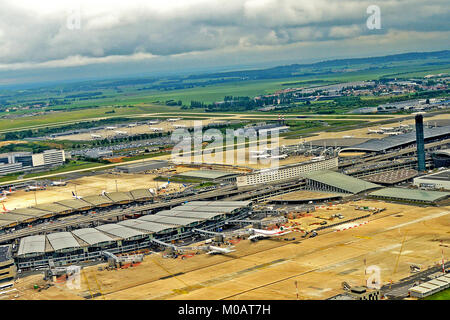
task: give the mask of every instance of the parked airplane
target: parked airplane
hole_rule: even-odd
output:
[[[390,131],[395,129],[391,127],[390,127],[380,127],[381,130],[386,131]]]
[[[106,129],[109,130],[113,130],[118,128],[114,126],[113,126],[107,126]]]
[[[163,128],[152,128],[151,126],[150,130],[152,130],[154,132],[162,132],[163,130]]]
[[[288,155],[286,154],[282,154],[280,155],[274,156],[276,155],[269,157],[272,159],[284,159],[288,157]]]
[[[166,120],[169,122],[173,122],[181,120],[181,118],[170,118]]]
[[[159,123],[159,120],[150,120],[152,121],[148,121],[149,126],[150,125],[157,124]]]
[[[5,195],[1,197],[0,198],[0,202],[3,202],[7,200],[7,196]]]
[[[136,127],[137,125],[137,123],[132,123],[127,125],[129,126],[127,127]]]
[[[3,212],[5,213],[11,211],[7,209],[6,208],[4,204],[3,202],[2,204],[3,208]]]
[[[230,247],[220,247],[209,245],[211,246],[207,246],[206,249],[209,250],[206,254],[212,254],[210,255],[221,254],[229,254],[227,253],[235,252],[234,246]]]
[[[253,234],[248,239],[252,241],[258,241],[256,240],[267,238],[280,236],[293,232],[284,227],[280,227],[279,229],[271,230],[267,230],[251,228],[249,229]]]
[[[175,124],[173,126],[177,129],[186,128],[186,125],[181,125],[177,124],[179,125]]]
[[[93,134],[91,134],[91,137],[94,139],[100,139],[103,137],[101,135]]]
[[[346,135],[342,137],[345,139],[353,138],[355,137],[350,135]]]
[[[8,190],[4,190],[1,192],[5,195],[11,194],[15,192],[15,190],[14,192],[10,186],[9,191]]]
[[[65,181],[54,181],[50,184],[53,186],[63,186],[67,185],[67,182]]]
[[[125,135],[129,134],[125,131],[121,131],[118,130],[114,131],[116,134],[121,135]]]
[[[385,132],[382,130],[378,130],[368,129],[369,134],[374,133],[378,134],[382,134]]]
[[[386,135],[394,135],[395,136],[403,134],[404,133],[400,132],[396,131],[397,132],[385,132]]]
[[[72,191],[73,198],[76,199],[82,199],[82,197],[80,196],[78,196]]]
[[[45,186],[37,186],[29,185],[31,186],[27,186],[26,191],[39,190],[44,190],[46,189]]]

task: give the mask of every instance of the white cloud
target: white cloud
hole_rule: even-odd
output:
[[[169,57],[201,52],[212,53],[227,50],[254,49],[259,53],[261,48],[279,48],[297,45],[319,46],[319,43],[331,43],[334,39],[368,41],[367,35],[386,45],[395,45],[389,35],[396,29],[405,37],[403,43],[416,41],[409,36],[415,33],[444,32],[449,30],[448,20],[450,11],[447,0],[410,1],[394,0],[379,0],[376,4],[380,6],[383,29],[373,33],[365,27],[367,16],[366,9],[373,1],[341,0],[200,0],[183,1],[177,0],[128,0],[66,1],[0,0],[0,68],[11,69],[84,65],[95,63],[109,63],[151,59],[160,56]],[[73,30],[67,29],[67,20],[71,11],[80,8],[81,28]]]

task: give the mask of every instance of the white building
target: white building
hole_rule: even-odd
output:
[[[32,158],[33,166],[33,167],[44,166],[49,166],[62,165],[65,161],[65,154],[64,150],[59,150],[53,149],[51,150],[47,150],[42,153],[37,154],[33,154]]]
[[[306,162],[293,165],[288,165],[277,168],[271,169],[264,169],[259,172],[242,176],[237,176],[237,187],[246,186],[260,184],[301,177],[301,174],[321,170],[329,170],[334,169],[338,167],[338,158],[337,157],[329,159],[313,162]]]
[[[414,177],[413,184],[416,186],[420,188],[429,189],[439,189],[450,190],[450,169],[448,169],[440,172],[428,175],[415,178]]]

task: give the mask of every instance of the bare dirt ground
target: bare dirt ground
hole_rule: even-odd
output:
[[[446,258],[450,252],[448,247],[439,246],[441,240],[446,244],[450,244],[450,207],[419,207],[374,201],[360,201],[354,204],[376,207],[386,207],[387,211],[365,219],[367,223],[351,229],[341,231],[331,228],[320,231],[318,237],[307,239],[300,238],[300,233],[290,233],[296,240],[287,241],[283,239],[264,240],[254,243],[244,239],[235,245],[237,251],[227,255],[210,256],[205,254],[199,254],[187,259],[165,259],[159,254],[148,255],[141,265],[131,268],[112,271],[98,271],[96,267],[84,268],[88,281],[83,281],[80,290],[52,287],[39,293],[31,285],[43,277],[38,275],[21,280],[16,286],[19,293],[15,299],[77,299],[91,292],[104,294],[94,299],[283,299],[296,299],[295,281],[298,281],[300,299],[324,299],[342,292],[341,283],[345,281],[352,285],[361,285],[365,283],[364,260],[367,266],[374,265],[380,267],[382,284],[394,282],[409,275],[411,264],[418,264],[424,268],[439,262],[442,258],[442,249]],[[355,209],[348,204],[343,206],[341,213],[349,216]],[[315,214],[321,214],[320,208]],[[324,208],[322,214],[328,213]]]
[[[145,188],[156,188],[165,182],[153,180],[160,174],[143,174],[145,173],[132,174],[107,173],[92,176],[87,176],[77,179],[70,180],[66,186],[50,186],[45,190],[31,191],[27,192],[23,190],[10,194],[4,204],[6,209],[9,210],[20,208],[29,207],[37,204],[53,202],[72,198],[72,191],[79,196],[100,195],[102,191],[111,192],[120,191],[124,192],[136,189]],[[182,188],[182,184],[171,182],[165,191],[167,193],[178,191]],[[186,168],[180,168],[181,173]]]

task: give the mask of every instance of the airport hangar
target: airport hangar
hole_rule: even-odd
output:
[[[15,209],[7,212],[0,215],[0,234],[6,230],[20,226],[25,226],[47,221],[56,217],[60,217],[72,214],[82,213],[90,211],[95,212],[95,208],[103,208],[107,207],[114,208],[118,208],[124,204],[135,203],[146,203],[153,202],[153,194],[147,189],[137,189],[127,192],[118,192],[106,193],[102,195],[87,196],[80,199],[68,199],[62,200],[52,203],[45,203],[26,208]]]
[[[383,153],[400,149],[415,145],[416,141],[416,131],[411,132],[395,136],[391,136],[380,139],[374,139],[358,144],[340,150],[339,154],[347,152]],[[424,139],[425,143],[429,143],[437,141],[449,139],[450,137],[450,126],[442,126],[444,127],[428,128],[424,128]]]
[[[70,232],[56,232],[43,235],[28,236],[21,239],[15,259],[19,269],[26,269],[48,266],[51,259],[56,266],[91,260],[102,259],[104,250],[115,254],[151,248],[153,239],[169,243],[176,240],[192,237],[197,234],[193,229],[210,230],[215,230],[225,225],[229,219],[243,219],[251,213],[252,201],[193,201],[169,210],[164,210],[153,214],[145,215],[139,218],[126,220],[116,223],[103,224],[93,228],[83,228],[74,230]]]

